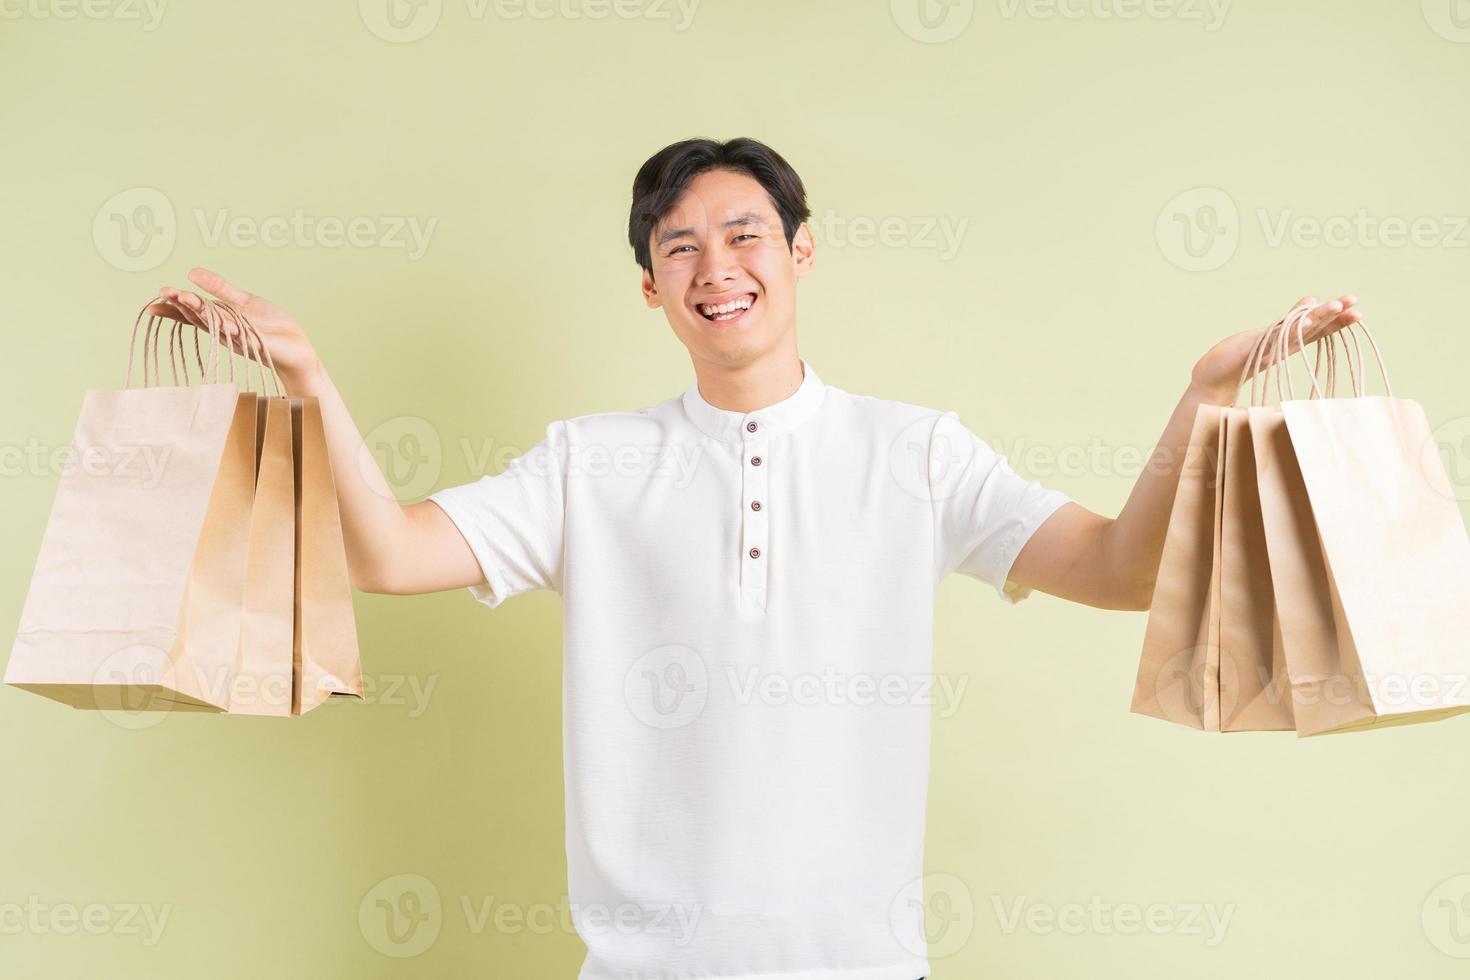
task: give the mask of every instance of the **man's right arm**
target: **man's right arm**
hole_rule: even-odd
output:
[[[436,503],[426,500],[402,506],[367,448],[343,400],[301,328],[290,315],[268,301],[239,289],[208,270],[196,269],[189,274],[192,282],[245,312],[256,329],[289,395],[315,397],[319,400],[331,468],[335,482],[348,567],[353,586],[362,592],[402,595],[427,593],[468,587],[486,580],[478,560],[458,528]],[[179,302],[195,324],[201,324],[203,304],[195,294],[165,286],[161,295]]]
[[[462,588],[484,581],[484,575],[472,550],[456,526],[439,506],[429,499],[406,505],[400,504],[377,463],[367,449],[343,399],[319,362],[315,370],[288,390],[295,394],[318,397],[336,489],[349,569],[354,587],[368,593],[408,595]]]

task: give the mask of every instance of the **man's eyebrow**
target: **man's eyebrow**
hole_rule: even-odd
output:
[[[766,221],[759,215],[752,212],[747,212],[733,218],[724,224],[726,229],[742,225],[757,224],[765,225]]]
[[[766,220],[754,212],[746,212],[732,218],[723,225],[725,229],[753,224],[760,225],[766,225]],[[656,244],[661,247],[669,242],[682,237],[693,237],[693,230],[689,228],[676,228],[666,230],[661,233]]]
[[[684,228],[665,230],[659,237],[657,241],[657,245],[661,246],[675,239],[683,237],[693,237],[693,229]]]

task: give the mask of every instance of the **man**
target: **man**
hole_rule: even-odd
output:
[[[815,260],[803,183],[785,160],[759,141],[688,140],[662,149],[637,172],[628,229],[645,296],[689,351],[695,379],[681,395],[635,411],[599,413],[552,422],[539,443],[502,472],[401,507],[379,471],[358,466],[362,440],[301,328],[285,312],[201,269],[189,278],[251,315],[289,391],[320,397],[354,585],[368,593],[413,594],[463,587],[491,608],[527,589],[555,588],[564,601],[564,688],[569,894],[588,953],[579,979],[908,980],[928,974],[921,876],[930,712],[911,690],[930,673],[934,587],[951,571],[982,580],[1010,604],[1036,590],[1104,609],[1147,609],[1182,458],[1197,405],[1230,403],[1259,330],[1229,336],[1203,356],[1121,514],[1111,520],[1017,473],[952,413],[851,393],[823,381],[796,347],[796,288]],[[1315,307],[1303,337],[1309,341],[1357,320],[1353,296]],[[165,290],[194,311],[198,296]]]

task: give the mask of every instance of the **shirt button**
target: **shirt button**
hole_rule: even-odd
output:
[[[762,506],[761,501],[752,501],[751,506],[750,504],[752,510],[757,511],[761,510]]]
[[[758,424],[754,421],[748,422],[746,427],[748,432],[754,432],[758,430]]]
[[[750,461],[752,466],[760,466],[762,461],[760,456],[753,456]]]
[[[752,559],[759,558],[761,553],[759,548],[754,548],[754,547],[750,549],[749,554]]]

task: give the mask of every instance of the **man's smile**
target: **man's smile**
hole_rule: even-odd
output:
[[[740,319],[753,307],[757,300],[756,293],[746,292],[724,297],[717,297],[709,301],[695,304],[695,308],[704,318],[713,322],[732,322]]]

